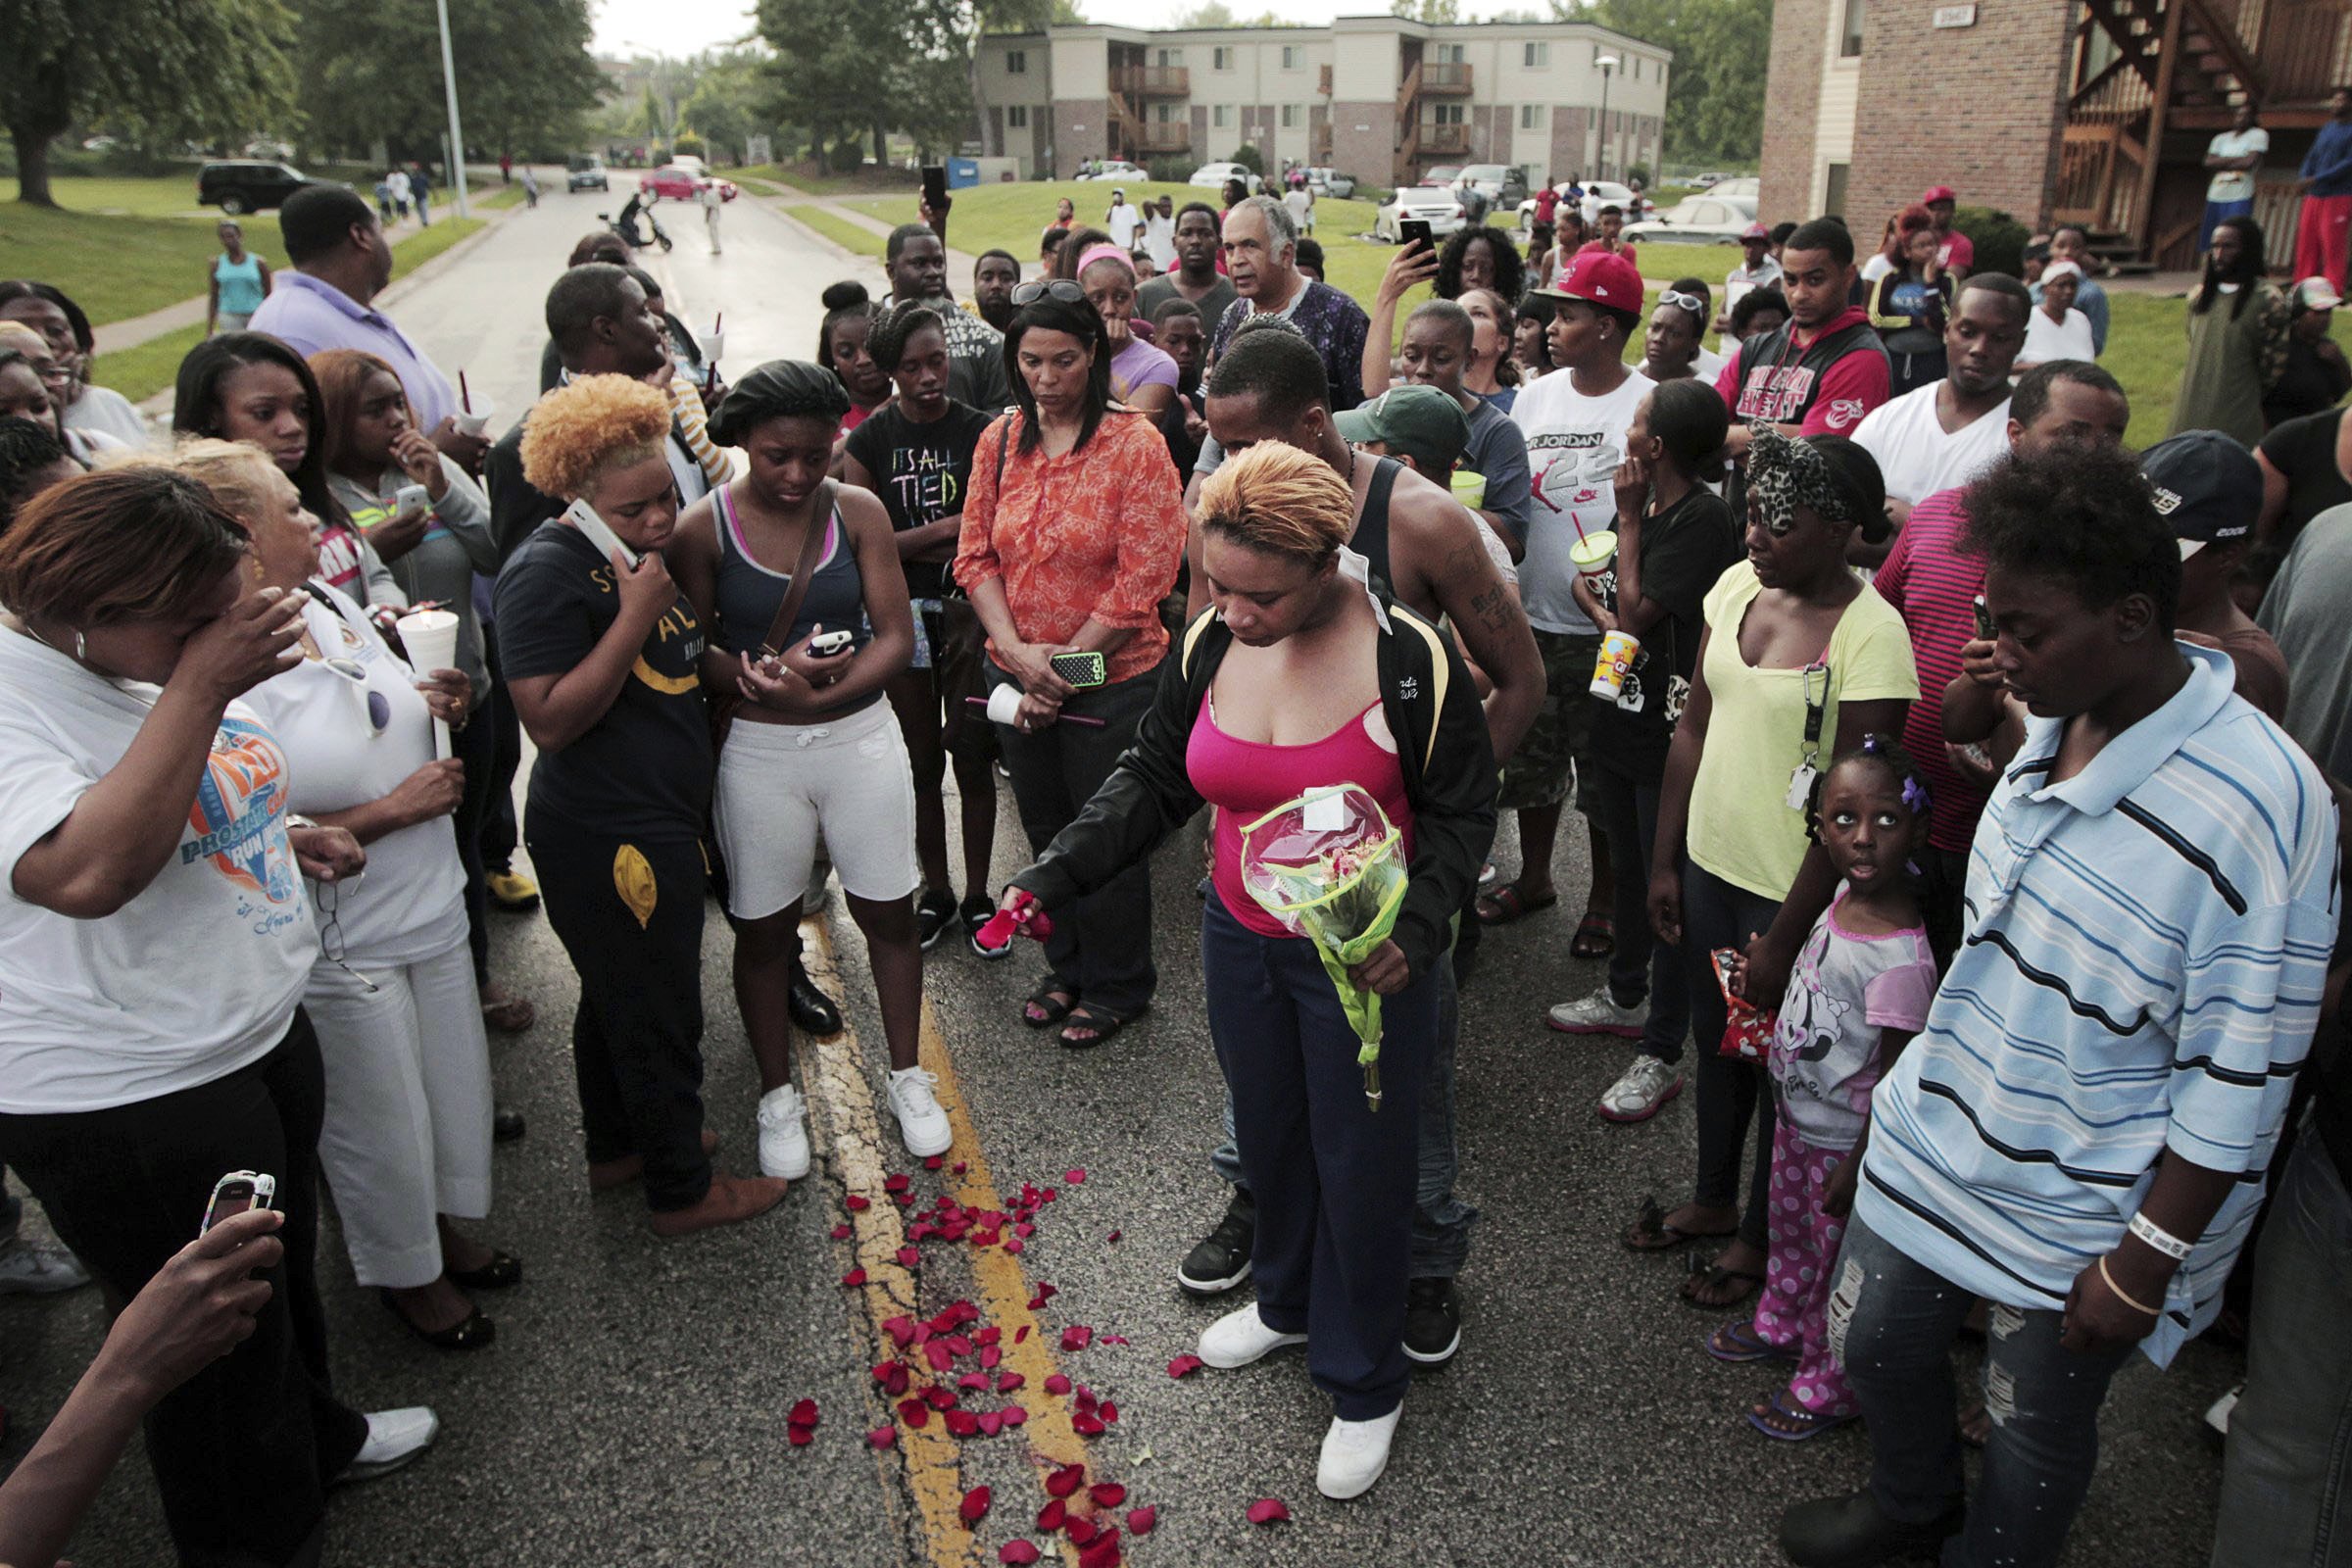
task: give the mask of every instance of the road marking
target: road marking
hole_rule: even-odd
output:
[[[863,1289],[870,1365],[897,1357],[896,1346],[881,1324],[896,1315],[934,1316],[920,1310],[915,1278],[895,1256],[906,1241],[903,1211],[883,1187],[894,1149],[912,1171],[921,1168],[884,1128],[863,1065],[858,1037],[845,1012],[844,1030],[831,1040],[799,1039],[817,1147],[830,1150],[833,1174],[845,1193],[867,1198],[870,1207],[848,1216],[854,1226],[857,1262],[867,1271]],[[1001,1370],[1019,1372],[1025,1383],[1011,1398],[1029,1412],[1019,1438],[1027,1443],[1040,1484],[1051,1469],[1088,1460],[1085,1446],[1071,1426],[1068,1401],[1045,1393],[1046,1380],[1060,1370],[1043,1324],[1027,1304],[1036,1294],[1017,1257],[999,1247],[960,1249],[973,1272],[972,1300],[986,1324],[1003,1328]],[[977,1534],[964,1526],[957,1511],[964,1492],[959,1443],[936,1420],[916,1430],[898,1420],[893,1399],[881,1398],[881,1409],[898,1430],[897,1448],[934,1568],[977,1562]],[[965,1105],[929,994],[923,1000],[918,1061],[938,1077],[938,1094],[956,1138],[939,1174],[955,1202],[985,1211],[1006,1211]],[[833,997],[842,993],[829,920],[811,918],[801,927],[808,975]],[[1015,1508],[1013,1533],[1026,1535],[1025,1510]],[[1074,1565],[1077,1550],[1064,1540],[1061,1554]],[[958,1160],[966,1166],[960,1178],[951,1173]]]

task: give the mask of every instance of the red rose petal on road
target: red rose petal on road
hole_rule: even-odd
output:
[[[1065,1375],[1057,1373],[1049,1376],[1043,1386],[1048,1395],[1066,1396],[1071,1392],[1072,1386],[1071,1380]]]
[[[812,1429],[806,1427],[794,1426],[787,1429],[788,1442],[795,1446],[806,1446],[811,1442],[813,1434]]]
[[[948,1410],[956,1406],[957,1396],[955,1393],[944,1387],[933,1385],[923,1390],[923,1398],[933,1408],[939,1410]]]
[[[1098,1437],[1102,1435],[1106,1429],[1104,1424],[1098,1416],[1085,1412],[1080,1412],[1072,1415],[1072,1428],[1078,1434],[1085,1437]]]
[[[1196,1354],[1187,1352],[1174,1358],[1167,1364],[1167,1373],[1171,1379],[1181,1379],[1202,1367],[1205,1363]]]
[[[874,1374],[888,1396],[895,1397],[905,1394],[909,1386],[909,1376],[907,1368],[902,1363],[894,1361],[875,1367]]]
[[[979,1347],[979,1361],[983,1369],[993,1369],[1003,1360],[1001,1348],[993,1344]]]
[[[1280,1498],[1266,1497],[1250,1504],[1248,1510],[1248,1518],[1252,1524],[1263,1525],[1291,1519],[1290,1511]]]
[[[901,1401],[897,1407],[899,1414],[910,1428],[920,1429],[927,1426],[931,1413],[931,1407],[919,1398],[910,1397]]]
[[[967,1438],[977,1435],[980,1430],[980,1421],[974,1413],[960,1409],[949,1409],[944,1416],[945,1423],[950,1433],[958,1438]]]
[[[925,1158],[923,1162],[925,1169],[935,1171],[941,1169],[944,1162],[943,1156],[935,1154]]]
[[[993,1437],[998,1435],[1004,1423],[1003,1411],[980,1412],[976,1418],[981,1435]]]
[[[870,1200],[858,1195],[849,1195],[845,1200],[846,1207],[853,1212],[861,1212],[867,1210],[870,1206]]]
[[[1093,1544],[1082,1549],[1079,1558],[1080,1568],[1117,1568],[1122,1560],[1118,1536],[1115,1529],[1107,1529]]]
[[[853,1228],[848,1222],[843,1222],[832,1227],[829,1234],[831,1239],[838,1241],[849,1239],[853,1234]]]
[[[885,1320],[881,1325],[901,1349],[906,1348],[914,1339],[915,1326],[911,1319],[902,1314]]]
[[[1029,1336],[1031,1329],[1029,1325],[1023,1325],[1015,1330],[1014,1342],[1016,1346],[1024,1342]]]
[[[787,1419],[789,1426],[814,1427],[819,1423],[820,1418],[817,1403],[811,1398],[804,1397],[796,1402],[789,1411]]]
[[[1037,1516],[1036,1526],[1041,1532],[1052,1533],[1060,1531],[1067,1519],[1067,1504],[1056,1496],[1043,1507]]]
[[[1017,1427],[1025,1425],[1028,1415],[1024,1407],[1017,1405],[1005,1406],[1003,1412],[1004,1426]]]
[[[1092,1543],[1100,1532],[1100,1526],[1085,1515],[1074,1515],[1068,1518],[1064,1532],[1071,1543],[1082,1547]]]
[[[985,1392],[990,1388],[989,1380],[981,1373],[974,1372],[960,1375],[956,1380],[957,1388],[979,1392]]]
[[[1116,1424],[1119,1418],[1118,1408],[1113,1401],[1104,1400],[1099,1408],[1099,1413],[1104,1424]]]
[[[1045,1487],[1051,1496],[1057,1498],[1065,1498],[1072,1494],[1084,1481],[1086,1468],[1083,1463],[1069,1465],[1055,1471],[1046,1480]]]
[[[996,1385],[997,1392],[1002,1394],[1013,1392],[1025,1386],[1025,1379],[1022,1374],[1014,1371],[1004,1371],[999,1374]]]
[[[1114,1245],[1120,1242],[1123,1232],[1114,1228],[1108,1235],[1106,1239],[1108,1243]]]
[[[1142,1506],[1129,1511],[1126,1517],[1129,1533],[1138,1537],[1150,1534],[1156,1525],[1156,1509],[1152,1506]]]
[[[1093,1340],[1094,1330],[1086,1325],[1070,1325],[1063,1330],[1060,1339],[1060,1348],[1065,1351],[1074,1351],[1085,1348]]]
[[[967,1337],[960,1334],[956,1334],[947,1339],[945,1343],[952,1354],[958,1358],[970,1355],[974,1348],[973,1342]]]
[[[999,1558],[1000,1564],[1014,1565],[1032,1565],[1041,1561],[1041,1550],[1028,1540],[1017,1539],[1006,1543],[1000,1549]]]
[[[953,1174],[961,1175],[967,1172],[967,1162],[958,1160],[951,1168]]]
[[[946,1342],[935,1340],[924,1345],[923,1349],[927,1363],[933,1371],[946,1372],[955,1358]]]
[[[852,1269],[842,1277],[841,1283],[844,1288],[856,1288],[867,1284],[867,1273],[861,1266]]]
[[[1126,1499],[1127,1490],[1123,1485],[1113,1482],[1095,1483],[1089,1490],[1089,1496],[1097,1506],[1104,1508],[1115,1507]]]
[[[1002,1338],[1002,1328],[996,1325],[990,1325],[975,1332],[971,1337],[975,1346],[991,1346],[1000,1345]]]
[[[884,1189],[890,1193],[900,1193],[908,1191],[910,1187],[910,1178],[904,1174],[894,1173],[885,1178]]]
[[[1018,1255],[1025,1250],[1025,1244],[1017,1237],[1003,1243],[1004,1250],[1010,1254]]]
[[[992,1497],[991,1489],[985,1485],[971,1489],[965,1494],[959,1505],[959,1515],[968,1528],[976,1524],[989,1513]]]
[[[1087,1172],[1081,1168],[1073,1168],[1066,1171],[1064,1179],[1068,1184],[1075,1185],[1083,1184],[1087,1178]]]
[[[896,1441],[896,1428],[890,1424],[870,1431],[867,1435],[867,1441],[876,1450],[890,1447]]]
[[[906,1245],[898,1250],[896,1256],[901,1265],[909,1269],[917,1267],[920,1261],[920,1250],[912,1245]]]

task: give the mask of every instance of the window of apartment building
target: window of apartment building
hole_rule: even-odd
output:
[[[1531,104],[1520,106],[1518,124],[1521,130],[1533,130],[1542,128],[1544,108],[1540,105]]]
[[[1212,47],[1212,69],[1218,72],[1230,72],[1233,68],[1234,48],[1225,46]]]
[[[1290,71],[1301,69],[1304,63],[1304,46],[1285,44],[1281,50],[1281,70]]]
[[[1006,51],[1005,62],[1005,69],[1008,74],[1022,74],[1026,73],[1026,50],[1014,49]]]
[[[1825,216],[1843,217],[1845,212],[1850,170],[1849,164],[1834,163],[1827,166],[1823,209]]]
[[[1019,129],[1028,127],[1028,106],[1015,104],[1006,109],[1006,124],[1008,128]]]
[[[1221,129],[1230,128],[1233,122],[1233,106],[1226,104],[1219,104],[1212,107],[1212,126]]]
[[[1158,123],[1167,124],[1176,122],[1179,118],[1179,106],[1165,101],[1154,104],[1154,119]]]
[[[1855,58],[1861,54],[1864,6],[1864,0],[1844,0],[1840,47],[1840,57]]]
[[[1286,103],[1281,106],[1281,126],[1285,129],[1295,129],[1298,125],[1300,118],[1300,107],[1294,103]]]
[[[1429,123],[1443,125],[1458,125],[1465,122],[1465,107],[1457,103],[1441,103],[1431,107]]]
[[[1457,43],[1441,43],[1434,46],[1432,57],[1437,63],[1451,64],[1462,64],[1465,60],[1465,52],[1464,45]]]
[[[1548,68],[1548,42],[1528,42],[1523,45],[1523,69],[1540,70]]]
[[[1182,48],[1159,48],[1156,53],[1156,65],[1161,69],[1180,68],[1184,64]]]

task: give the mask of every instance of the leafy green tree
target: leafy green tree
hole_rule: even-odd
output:
[[[1392,14],[1405,19],[1433,24],[1456,24],[1460,21],[1458,0],[1393,0]]]
[[[0,0],[0,105],[17,156],[20,200],[54,207],[49,169],[50,143],[76,122],[102,113],[117,132],[152,143],[177,139],[237,140],[280,122],[292,98],[293,77],[286,54],[291,21],[275,0]]]
[[[1771,30],[1771,0],[1549,0],[1558,20],[1592,22],[1674,50],[1664,138],[1665,156],[1679,162],[1749,161],[1759,156]]]

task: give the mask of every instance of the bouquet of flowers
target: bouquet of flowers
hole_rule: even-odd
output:
[[[1354,986],[1348,971],[1365,960],[1392,933],[1408,883],[1400,836],[1371,794],[1350,783],[1312,789],[1242,828],[1241,871],[1244,885],[1258,905],[1289,930],[1311,941],[1359,1040],[1368,1107],[1376,1113],[1382,1101],[1378,1065],[1382,1033],[1380,995]]]

